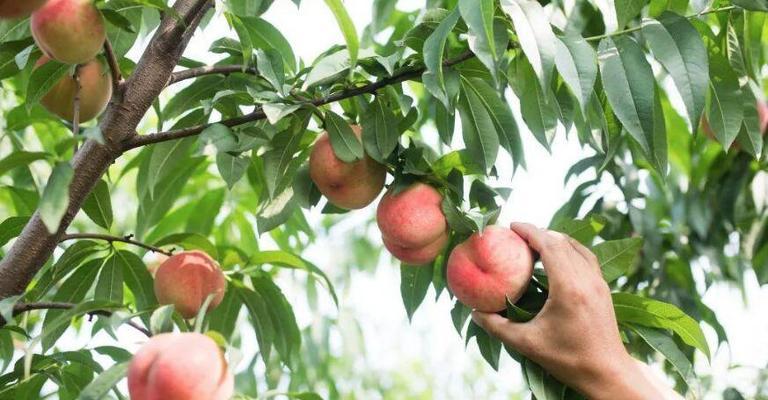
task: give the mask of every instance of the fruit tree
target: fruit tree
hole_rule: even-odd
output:
[[[529,154],[544,148],[554,169],[559,161],[558,140],[580,145],[580,156],[564,176],[570,197],[554,214],[548,228],[565,233],[592,249],[613,292],[613,304],[625,345],[635,356],[662,368],[678,391],[691,396],[768,396],[768,387],[746,384],[724,390],[707,372],[707,364],[729,341],[729,329],[704,296],[717,285],[741,288],[768,283],[768,168],[764,138],[768,123],[768,4],[763,0],[351,0],[0,0],[0,399],[56,398],[210,399],[283,397],[299,399],[416,398],[417,387],[369,372],[364,349],[352,347],[363,331],[344,311],[357,277],[399,264],[400,298],[380,298],[365,312],[375,314],[388,303],[403,303],[407,320],[417,322],[416,310],[433,299],[461,337],[451,344],[486,361],[481,373],[490,381],[509,379],[493,372],[503,364],[518,365],[527,389],[538,399],[578,399],[582,396],[485,332],[468,317],[473,309],[499,313],[516,322],[534,319],[548,298],[548,282],[537,256],[501,217],[504,204],[517,198],[539,199],[545,194],[516,190],[514,177],[522,171],[536,178]],[[331,31],[338,42],[304,58],[286,35],[289,28],[307,41]],[[285,15],[303,15],[323,11],[333,25],[303,26]],[[509,210],[513,219],[527,220],[530,210]],[[431,388],[421,398],[451,396]],[[349,11],[354,7],[371,14],[366,21]],[[757,383],[768,373],[760,367],[751,375]],[[334,245],[317,249],[322,237]]]

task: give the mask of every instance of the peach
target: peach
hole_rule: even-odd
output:
[[[103,112],[112,96],[112,87],[110,77],[103,64],[99,60],[95,59],[79,67],[80,90],[79,115],[79,122],[87,122],[97,117]],[[43,97],[40,102],[48,111],[68,121],[72,121],[74,116],[74,102],[77,91],[77,83],[72,76],[64,76]],[[38,67],[51,60],[43,55],[36,63]]]
[[[173,304],[178,312],[184,317],[188,319],[196,316],[209,295],[213,293],[214,297],[208,307],[208,312],[220,304],[225,293],[226,281],[223,273],[219,266],[212,258],[202,251],[185,251],[172,256],[165,261],[157,268],[154,279],[154,291],[160,304]]]
[[[333,151],[329,136],[325,131],[314,145],[309,160],[310,177],[323,195],[333,204],[344,209],[359,209],[368,205],[379,195],[384,185],[386,177],[386,168],[365,154],[363,159],[348,163],[338,159]],[[359,139],[363,130],[355,124],[350,127]]]
[[[101,13],[95,6],[92,0],[49,0],[46,4],[32,14],[30,25],[33,37],[38,46],[49,57],[68,64],[82,64],[94,58],[102,48],[106,37],[106,33]]]
[[[17,18],[26,17],[31,13],[43,5],[47,0],[0,0],[0,18]]]
[[[496,226],[488,226],[483,232],[474,234],[466,241],[455,247],[449,257],[447,265],[447,283],[453,294],[464,304],[474,309],[485,312],[497,312],[505,309],[507,297],[512,302],[517,301],[527,288],[533,272],[533,254],[526,242],[512,230]]]
[[[442,196],[436,189],[429,185],[422,183],[415,183],[397,194],[391,189],[384,195],[377,209],[377,222],[380,229],[385,247],[398,259],[407,263],[420,265],[432,262],[440,253],[448,242],[447,223],[441,209]]]
[[[205,335],[197,333],[165,333],[153,337],[138,351],[129,364],[128,377],[128,387],[131,400],[227,400],[233,395],[234,379],[228,368],[224,355],[214,340]]]

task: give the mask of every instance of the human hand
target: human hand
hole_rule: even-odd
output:
[[[559,380],[592,399],[676,399],[681,398],[654,376],[646,365],[632,358],[622,344],[608,286],[602,277],[599,262],[592,252],[577,241],[563,234],[538,228],[530,224],[516,223],[510,227],[528,242],[531,247],[539,253],[548,277],[549,287],[548,299],[539,314],[529,322],[518,323],[492,313],[473,312],[472,319],[490,334],[497,337],[506,344],[540,365]]]

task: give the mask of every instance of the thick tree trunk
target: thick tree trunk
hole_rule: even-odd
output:
[[[77,153],[72,161],[74,174],[70,189],[70,203],[58,231],[54,235],[48,232],[37,212],[28,223],[0,264],[0,299],[23,293],[30,281],[49,258],[66,230],[97,182],[123,150],[123,143],[135,135],[136,127],[168,82],[171,75],[200,20],[212,5],[211,0],[177,0],[173,7],[176,13],[168,12],[165,16],[132,75],[116,92],[100,125],[106,141],[106,146],[89,140]]]

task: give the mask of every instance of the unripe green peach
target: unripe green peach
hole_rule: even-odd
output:
[[[112,95],[112,87],[109,75],[102,63],[95,59],[79,67],[80,92],[79,111],[79,122],[86,122],[99,116],[105,109]],[[74,114],[74,103],[77,92],[77,81],[71,76],[64,76],[44,95],[40,102],[48,111],[68,121],[72,121]],[[51,60],[44,55],[36,62],[38,67]]]
[[[34,40],[43,52],[51,58],[67,64],[83,64],[94,58],[102,48],[106,37],[106,33],[102,16],[91,0],[49,0],[46,4],[32,14],[30,25]]]
[[[507,297],[512,302],[517,301],[527,288],[533,272],[533,254],[526,242],[512,230],[496,226],[488,226],[483,232],[474,234],[466,241],[455,247],[449,256],[446,273],[448,286],[460,302],[474,309],[485,312],[497,312],[505,309]]]
[[[223,354],[214,340],[205,335],[197,333],[166,333],[152,337],[138,352],[129,363],[128,378],[128,387],[131,400],[227,400],[232,396],[234,383]]]
[[[226,281],[223,273],[219,266],[212,258],[202,251],[186,251],[171,256],[158,267],[154,279],[154,291],[160,304],[173,304],[178,312],[184,317],[189,319],[196,316],[209,295],[215,295],[208,307],[209,312],[221,303],[226,289]]]
[[[31,13],[43,5],[47,0],[0,0],[0,18],[19,18],[26,17]]]
[[[368,205],[379,195],[384,185],[386,177],[386,171],[385,167],[371,158],[366,154],[362,160],[348,163],[338,159],[333,151],[328,133],[323,133],[314,145],[310,155],[309,164],[310,176],[320,192],[333,204],[344,209],[359,209]],[[358,125],[350,126],[359,139],[362,131]]]
[[[384,196],[379,204],[377,211],[377,223],[382,234],[384,245],[395,257],[404,262],[418,265],[430,263],[437,257],[444,248],[448,240],[447,224],[441,208],[442,196],[438,191],[431,186],[423,183],[415,183],[397,194],[391,189]]]

